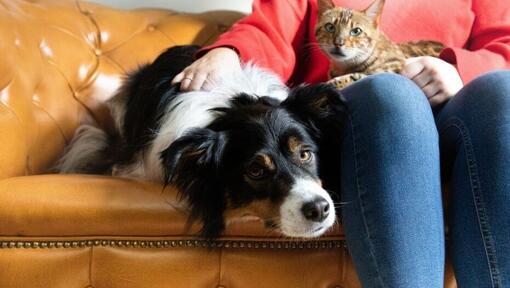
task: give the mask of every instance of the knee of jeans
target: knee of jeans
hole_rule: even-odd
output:
[[[468,111],[464,111],[464,113],[476,114],[480,117],[491,115],[504,114],[510,113],[510,71],[495,71],[483,75],[473,80],[464,87],[456,97],[462,98],[462,102]]]
[[[355,102],[365,108],[357,107],[357,110],[364,110],[368,117],[389,117],[409,120],[426,117],[428,121],[433,121],[432,111],[426,97],[419,87],[412,81],[400,75],[396,74],[385,73],[371,76],[364,79],[362,89],[360,89],[359,95],[354,96],[358,98]],[[408,124],[414,121],[406,121]],[[379,119],[372,119],[376,121]]]

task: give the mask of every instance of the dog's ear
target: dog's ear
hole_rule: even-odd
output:
[[[221,161],[227,138],[224,132],[216,132],[209,129],[193,129],[175,141],[166,149],[161,154],[161,159],[163,164],[165,176],[165,184],[175,185],[180,191],[182,197],[189,203],[191,212],[188,221],[188,226],[197,220],[201,220],[203,224],[201,232],[202,236],[209,238],[215,238],[224,230],[225,226],[223,216],[225,207],[223,178],[221,174]]]
[[[305,85],[294,88],[287,99],[282,103],[287,110],[291,112],[296,119],[305,125],[319,146],[318,159],[319,157],[319,172],[324,188],[332,192],[331,195],[335,201],[340,201],[339,192],[341,188],[341,184],[339,175],[341,175],[341,150],[348,113],[344,98],[338,89],[329,84],[319,84],[315,85]]]
[[[315,133],[326,132],[323,130],[329,130],[333,129],[342,130],[345,124],[347,112],[345,101],[340,91],[330,84],[318,84],[314,85],[302,85],[295,88],[291,91],[288,97],[282,104],[283,106]]]

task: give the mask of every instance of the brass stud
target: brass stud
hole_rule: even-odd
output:
[[[171,247],[191,247],[198,248],[203,247],[216,248],[242,248],[257,249],[261,248],[280,249],[310,249],[314,248],[333,249],[344,248],[348,250],[345,240],[329,240],[307,241],[284,241],[280,242],[270,241],[241,241],[237,240],[233,241],[224,240],[220,241],[216,241],[185,239],[180,240],[156,240],[152,241],[122,240],[91,240],[69,241],[53,241],[43,242],[37,241],[0,241],[0,248],[63,248],[72,248],[89,246],[96,246],[133,247],[148,247],[152,248]]]

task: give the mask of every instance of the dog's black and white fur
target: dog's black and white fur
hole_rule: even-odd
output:
[[[277,228],[285,235],[296,237],[313,237],[321,235],[335,223],[334,203],[330,194],[320,185],[319,168],[326,188],[337,190],[340,175],[338,159],[344,112],[341,96],[334,87],[327,85],[302,86],[289,91],[274,74],[249,65],[214,87],[211,91],[181,92],[178,85],[171,85],[172,78],[190,64],[198,47],[194,46],[172,47],[162,54],[151,64],[142,67],[129,77],[116,95],[107,102],[115,122],[116,134],[111,136],[97,127],[84,125],[79,127],[69,148],[57,166],[61,173],[97,173],[161,182],[177,186],[191,208],[190,221],[199,220],[203,222],[202,234],[207,237],[216,237],[224,230],[226,218],[232,215],[254,215],[262,218],[268,227]],[[318,158],[326,154],[325,160],[319,165]]]

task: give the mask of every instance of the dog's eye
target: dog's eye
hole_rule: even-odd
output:
[[[251,178],[257,180],[263,178],[265,175],[266,174],[265,169],[258,164],[256,163],[252,163],[248,168],[246,174]]]
[[[299,156],[301,161],[303,162],[307,162],[311,160],[313,156],[313,153],[309,150],[303,150],[301,151]]]

